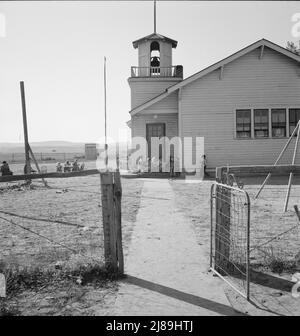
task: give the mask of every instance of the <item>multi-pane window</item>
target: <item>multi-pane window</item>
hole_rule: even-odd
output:
[[[290,109],[289,110],[289,132],[291,136],[297,124],[300,119],[300,109],[294,108]]]
[[[269,129],[268,116],[269,112],[268,109],[254,109],[254,136],[257,138],[264,138],[269,136]]]
[[[236,110],[236,137],[249,139],[253,138],[282,138],[291,136],[300,119],[300,108],[262,108],[258,109],[240,109]],[[298,134],[294,134],[295,137]]]
[[[273,109],[271,110],[272,128],[272,137],[285,137],[286,135],[286,109]]]
[[[237,138],[251,138],[251,110],[249,109],[242,109],[240,110],[236,110],[236,130]]]

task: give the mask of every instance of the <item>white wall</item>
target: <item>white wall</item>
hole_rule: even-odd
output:
[[[218,79],[221,71],[217,70],[189,84],[182,89],[181,114],[183,136],[205,136],[205,150],[208,162],[208,167],[214,167],[228,164],[233,165],[246,165],[271,164],[275,161],[287,139],[259,139],[245,140],[235,139],[234,125],[235,121],[235,109],[243,108],[300,107],[300,69],[298,63],[270,49],[265,47],[263,58],[259,60],[260,48],[224,66],[223,80]],[[282,163],[292,159],[291,149],[283,159]],[[297,162],[300,163],[300,157]]]
[[[132,109],[144,103],[158,95],[162,93],[169,87],[177,83],[183,79],[175,78],[136,78],[130,77],[128,80],[131,90],[131,107]]]

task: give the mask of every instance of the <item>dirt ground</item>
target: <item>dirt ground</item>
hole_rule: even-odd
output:
[[[62,221],[69,224],[56,224],[5,215],[0,213],[2,217],[6,218],[79,252],[77,254],[63,247],[55,245],[23,229],[1,220],[0,235],[0,262],[23,265],[44,265],[51,268],[59,261],[79,262],[88,259],[103,260],[103,245],[101,213],[100,186],[99,176],[90,176],[67,179],[48,180],[51,189],[45,189],[41,183],[34,182],[34,189],[11,188],[13,184],[2,185],[0,191],[0,210],[21,215]],[[253,197],[265,177],[256,178],[241,178],[245,185],[244,189],[249,193],[251,200],[251,248],[254,249],[251,256],[251,263],[254,269],[270,276],[263,280],[264,285],[254,284],[258,299],[270,310],[277,306],[285,306],[284,314],[288,314],[289,307],[297,307],[298,301],[291,301],[291,280],[294,268],[284,269],[286,261],[293,261],[300,250],[300,228],[293,208],[294,204],[300,204],[300,179],[296,178],[292,188],[288,212],[284,214],[282,212],[287,183],[287,178],[273,178],[261,194],[258,200],[254,201]],[[118,287],[115,281],[105,281],[100,285],[96,286],[89,284],[85,286],[72,282],[65,285],[55,284],[34,292],[27,290],[17,295],[14,302],[21,314],[39,315],[80,315],[107,314],[107,309],[115,299]],[[186,183],[182,180],[169,181],[176,196],[176,206],[179,212],[190,221],[198,243],[204,247],[205,258],[209,261],[210,221],[210,190],[213,180],[207,180],[200,183]],[[122,209],[123,219],[123,240],[126,255],[140,202],[140,197],[143,181],[136,179],[122,179],[123,195]],[[275,273],[270,270],[270,263],[275,260],[280,262],[284,267]],[[48,171],[54,170],[54,165],[48,167]],[[236,304],[239,300],[233,299],[231,304]],[[23,167],[19,166],[13,168],[20,171]],[[76,227],[77,223],[84,227]]]
[[[299,299],[292,298],[291,291],[294,284],[292,280],[293,274],[300,270],[295,267],[295,257],[300,251],[300,225],[294,211],[293,206],[300,204],[300,180],[297,176],[292,187],[288,211],[283,213],[284,200],[287,186],[288,178],[276,177],[272,178],[263,191],[258,199],[254,200],[255,195],[264,179],[263,177],[240,178],[245,185],[244,189],[249,193],[251,205],[251,225],[250,229],[251,245],[251,267],[254,272],[250,288],[252,292],[252,297],[261,308],[256,310],[234,291],[228,289],[231,304],[238,310],[255,315],[263,314],[270,315],[272,310],[275,315],[300,315],[300,308]],[[206,180],[201,183],[189,184],[179,181],[173,181],[172,186],[177,196],[176,200],[179,208],[185,216],[190,217],[199,244],[205,246],[207,261],[209,259],[210,215],[210,188],[213,181]]]
[[[259,189],[264,177],[241,178],[245,185],[244,189],[249,193],[251,206],[251,221],[250,232],[252,255],[252,264],[258,265],[269,262],[273,258],[279,258],[285,260],[293,260],[296,254],[300,252],[300,226],[293,207],[295,205],[300,205],[300,177],[295,178],[291,191],[289,204],[287,213],[283,213],[284,200],[287,186],[288,178],[275,177],[271,179],[269,184],[264,188],[257,200],[254,200],[254,196]],[[206,180],[201,183],[185,183],[179,180],[174,180],[172,185],[177,196],[177,201],[182,212],[191,219],[194,224],[195,231],[200,243],[209,246],[210,210],[210,199],[209,197],[212,180]],[[255,249],[262,244],[260,253],[256,253]]]
[[[35,180],[31,188],[25,187],[17,183],[5,183],[0,186],[0,211],[19,215],[13,216],[0,212],[0,264],[13,268],[38,268],[52,270],[59,266],[77,267],[77,265],[90,263],[103,264],[103,242],[100,179],[96,174],[91,176],[62,179],[48,179],[49,189],[45,188],[42,183]],[[115,282],[105,281],[100,285],[96,286],[98,291],[93,300],[89,303],[91,292],[96,291],[89,285],[83,287],[71,281],[63,285],[59,282],[43,289],[39,288],[33,291],[23,291],[14,302],[21,314],[55,314],[60,313],[74,315],[78,309],[83,314],[92,314],[88,309],[71,308],[78,301],[75,297],[80,297],[81,307],[96,305],[106,297],[108,293],[113,294],[108,301],[113,298],[117,287]],[[122,179],[123,194],[122,201],[122,216],[123,242],[125,255],[128,248],[140,201],[140,195],[143,182],[137,179]],[[65,302],[64,306],[69,306],[67,310],[62,308],[58,302]],[[14,171],[22,170],[21,165],[13,167]],[[32,220],[24,217],[43,219],[43,221]],[[46,220],[58,221],[61,223],[54,223]],[[3,218],[13,222],[14,224],[4,220]],[[57,286],[57,290],[53,288]]]

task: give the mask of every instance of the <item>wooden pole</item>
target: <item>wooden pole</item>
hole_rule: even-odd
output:
[[[222,177],[223,171],[223,167],[216,167],[216,181],[220,183],[222,183]]]
[[[289,176],[289,179],[287,191],[285,199],[284,210],[282,211],[286,212],[287,210],[290,194],[291,186],[293,178],[293,172],[291,172]],[[298,123],[297,126],[298,127],[297,136],[296,140],[293,154],[292,165],[296,164],[295,163],[297,151],[299,139],[300,131],[299,121]]]
[[[294,205],[295,212],[300,223],[300,213],[297,205]]]
[[[114,221],[114,213],[113,206],[114,202],[113,185],[113,176],[111,172],[103,172],[105,173],[100,173],[101,183],[102,210],[103,223],[104,239],[104,248],[105,264],[107,269],[117,272],[118,268],[117,258],[116,239],[116,235]]]
[[[118,265],[118,271],[120,275],[124,275],[124,258],[123,254],[122,237],[122,222],[121,217],[122,219],[121,210],[122,189],[121,185],[120,172],[118,171],[114,174],[115,178],[114,191],[115,213],[116,236],[117,253]]]
[[[281,158],[285,152],[290,143],[294,136],[294,133],[295,135],[297,129],[299,129],[299,125],[300,121],[298,121],[298,122],[290,137],[282,150],[274,164],[274,166],[276,166]],[[262,184],[259,190],[255,196],[254,199],[257,199],[259,195],[263,189],[265,185],[271,176],[271,172],[270,174],[269,172],[266,178]]]
[[[128,140],[127,138],[126,149],[126,168],[128,172],[129,170],[129,151]]]
[[[120,170],[120,149],[119,142],[117,142],[116,145],[116,171],[119,172]]]
[[[156,0],[154,0],[154,34],[156,34]]]
[[[42,173],[40,169],[37,161],[31,148],[29,144],[29,148],[30,154],[35,164],[39,174],[43,174]],[[47,186],[48,188],[48,185],[45,179],[42,176],[42,180],[46,188]]]
[[[24,135],[25,152],[26,170],[26,174],[31,174],[30,158],[29,151],[28,131],[27,123],[26,106],[25,94],[24,83],[22,80],[20,83],[21,98],[22,106],[23,123]]]
[[[78,177],[94,175],[98,175],[100,170],[96,169],[90,169],[92,170],[87,170],[75,172],[67,172],[63,173],[55,172],[39,174],[23,175],[16,175],[0,176],[0,183],[3,182],[10,182],[21,181],[29,179],[34,180],[34,179],[49,178],[61,178]]]
[[[107,91],[106,74],[106,57],[104,57],[104,103],[105,121],[105,164],[106,172],[108,169],[108,152],[107,135]]]
[[[104,236],[104,252],[106,268],[121,275],[124,274],[124,262],[122,242],[121,212],[121,204],[122,192],[120,176],[119,172],[111,173],[113,172],[104,172],[100,173],[101,183],[102,205],[103,226]]]

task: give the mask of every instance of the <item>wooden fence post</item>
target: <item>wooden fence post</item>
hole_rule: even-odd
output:
[[[122,189],[121,185],[120,172],[118,171],[114,173],[115,177],[114,191],[115,213],[116,238],[117,252],[118,266],[118,270],[119,274],[123,275],[124,273],[124,258],[123,254],[122,237],[122,218],[121,209]]]
[[[116,273],[123,274],[124,272],[124,265],[122,243],[121,216],[121,201],[122,193],[120,176],[119,172],[114,173],[110,172],[100,173],[101,183],[102,210],[104,238],[104,247],[105,263],[106,267]]]
[[[104,239],[104,244],[105,264],[107,268],[115,272],[117,271],[117,263],[116,244],[113,243],[116,241],[114,231],[115,225],[113,225],[114,221],[114,209],[113,182],[113,175],[109,171],[104,173],[100,173],[101,179],[101,186],[102,208],[103,223]]]

